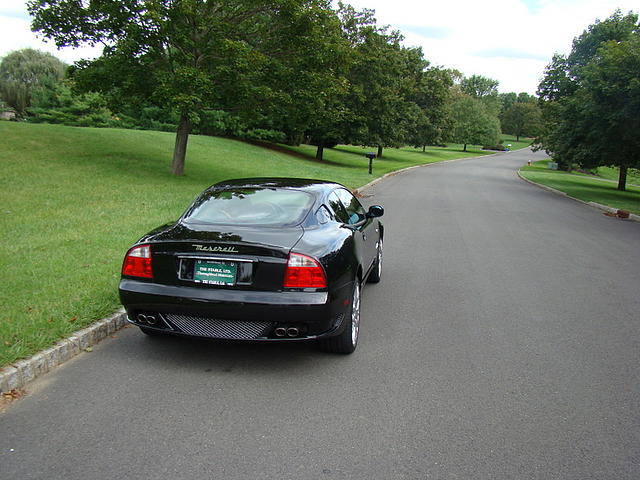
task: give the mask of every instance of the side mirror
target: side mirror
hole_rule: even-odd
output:
[[[366,215],[369,218],[373,218],[380,217],[384,215],[384,209],[381,205],[375,205],[370,207]]]

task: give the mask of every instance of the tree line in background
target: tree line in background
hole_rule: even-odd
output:
[[[343,2],[333,9],[329,0],[228,0],[216,2],[201,0],[106,0],[86,3],[73,0],[32,0],[28,2],[34,29],[61,46],[104,44],[103,56],[67,67],[51,55],[27,49],[8,54],[0,65],[0,91],[6,104],[13,108],[19,117],[34,121],[86,126],[106,126],[177,131],[171,172],[183,174],[188,136],[197,133],[297,144],[306,142],[317,146],[317,158],[322,159],[324,149],[342,143],[377,147],[380,157],[385,147],[434,145],[450,142],[498,147],[500,130],[519,136],[539,134],[540,116],[535,97],[522,93],[498,94],[498,81],[476,75],[466,78],[457,71],[431,65],[420,48],[402,46],[402,34],[377,25],[373,10],[358,11]]]
[[[576,167],[591,168],[602,166],[620,167],[618,190],[625,190],[628,168],[640,168],[640,27],[637,14],[631,13],[624,15],[618,10],[610,17],[603,21],[597,21],[573,41],[572,49],[569,55],[555,55],[546,69],[538,90],[543,114],[544,128],[535,143],[537,148],[543,148],[552,155],[562,169],[569,170]]]

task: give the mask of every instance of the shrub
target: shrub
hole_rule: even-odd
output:
[[[508,148],[501,144],[496,144],[498,145],[486,145],[482,147],[482,150],[504,151],[508,151]]]
[[[281,143],[285,141],[286,135],[282,132],[273,130],[261,129],[252,129],[241,133],[240,138],[248,140],[252,140],[265,141],[275,143]]]

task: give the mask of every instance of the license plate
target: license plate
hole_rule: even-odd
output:
[[[231,286],[235,285],[237,272],[237,266],[234,264],[206,261],[200,260],[196,260],[194,270],[194,281],[200,283],[219,285]]]

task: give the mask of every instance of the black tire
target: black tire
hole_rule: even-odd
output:
[[[373,269],[370,274],[367,281],[370,283],[379,283],[381,279],[383,263],[383,240],[381,237],[378,244],[377,257],[374,264]]]
[[[319,341],[319,346],[321,350],[332,353],[346,354],[350,354],[354,352],[357,346],[359,336],[360,322],[361,287],[357,278],[354,283],[354,288],[347,320],[345,322],[345,327],[342,333],[336,336]]]

